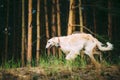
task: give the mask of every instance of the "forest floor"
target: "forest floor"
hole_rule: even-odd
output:
[[[46,67],[48,68],[41,67],[37,67],[27,68],[28,67],[21,68],[5,69],[1,69],[0,72],[0,80],[120,80],[120,66],[115,66],[115,65],[113,66],[105,67],[100,70],[93,69],[93,67],[91,67],[90,65],[85,68],[71,68],[59,66],[60,67],[48,67],[50,68]]]

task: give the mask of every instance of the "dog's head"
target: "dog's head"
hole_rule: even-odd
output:
[[[52,48],[50,47],[54,46],[58,47],[59,45],[59,43],[57,37],[53,37],[55,38],[52,38],[47,41],[46,48]]]

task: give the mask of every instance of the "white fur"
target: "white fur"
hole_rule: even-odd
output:
[[[48,40],[47,45],[46,43],[46,48],[53,47],[51,46],[56,46],[56,47],[60,46],[60,48],[66,55],[66,60],[74,60],[77,56],[78,55],[80,54],[81,50],[85,49],[84,50],[85,54],[86,54],[90,57],[92,62],[96,65],[96,66],[101,64],[97,63],[93,56],[93,54],[96,54],[92,51],[97,47],[99,50],[104,51],[108,51],[113,49],[113,45],[111,43],[107,42],[107,47],[103,47],[101,42],[99,41],[90,34],[82,33],[77,33],[75,34],[74,34],[66,36],[58,37],[54,37]]]

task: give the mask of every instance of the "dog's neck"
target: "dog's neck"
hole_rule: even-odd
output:
[[[58,48],[61,48],[60,43],[60,38],[58,36]]]

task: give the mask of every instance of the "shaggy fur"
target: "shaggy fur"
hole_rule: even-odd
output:
[[[94,63],[96,67],[100,67],[100,65],[95,59],[93,55],[94,54],[96,54],[96,50],[95,49],[97,48],[101,51],[108,51],[113,49],[113,45],[112,44],[108,42],[106,44],[108,45],[105,47],[101,45],[104,45],[90,34],[82,33],[77,33],[75,34],[74,34],[66,36],[58,37],[54,37],[48,40],[47,45],[46,43],[46,48],[52,47],[53,46],[60,47],[60,48],[66,55],[66,60],[73,60],[78,56],[76,55],[80,55],[81,50],[84,50],[84,53],[88,55],[93,63]]]

